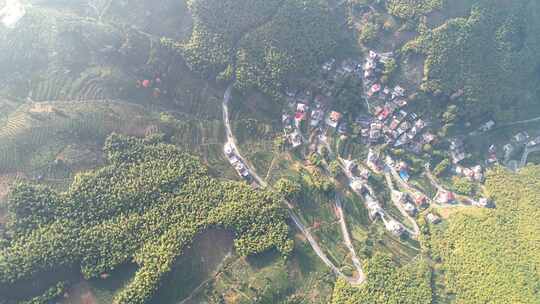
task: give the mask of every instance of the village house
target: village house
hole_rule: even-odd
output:
[[[372,123],[372,119],[370,116],[364,115],[360,115],[355,119],[355,123],[359,124],[362,128],[369,128],[371,123]]]
[[[239,162],[237,164],[236,162],[235,168],[242,177],[246,177],[249,176],[249,172],[243,163]]]
[[[428,213],[426,217],[427,222],[431,224],[437,224],[441,222],[441,218],[438,216],[432,213]]]
[[[426,207],[428,202],[427,199],[427,197],[421,194],[415,195],[414,202],[419,209]]]
[[[405,93],[405,89],[400,86],[396,86],[393,90],[391,99],[393,100],[398,97],[404,97]]]
[[[407,194],[396,190],[392,190],[391,197],[394,202],[403,206],[403,209],[409,214],[413,216],[416,214],[417,210],[416,206],[410,203],[409,199]]]
[[[365,190],[364,185],[365,187],[365,183],[362,179],[358,178],[353,178],[351,182],[350,181],[350,186],[352,190],[360,194],[364,192]]]
[[[456,164],[462,161],[465,157],[464,144],[462,140],[458,138],[454,138],[450,140],[450,155],[454,164]]]
[[[339,134],[344,135],[348,133],[348,129],[347,124],[343,123],[342,123],[338,126],[337,130]]]
[[[513,153],[515,150],[514,146],[510,143],[507,144],[503,146],[504,156],[505,162],[506,162],[512,157]]]
[[[374,83],[370,88],[367,93],[368,97],[373,97],[374,94],[378,93],[381,89],[381,85],[377,83]]]
[[[232,146],[231,145],[227,143],[224,147],[224,151],[227,157],[228,155],[229,159],[234,154],[234,150]]]
[[[479,182],[483,181],[484,176],[483,175],[483,171],[482,166],[478,165],[476,166],[471,168],[467,168],[462,166],[456,166],[455,169],[456,174],[465,177],[471,181],[475,181]]]
[[[527,132],[523,131],[524,132],[520,132],[513,137],[513,139],[516,143],[521,144],[523,144],[528,140],[529,136]]]
[[[388,101],[390,92],[391,92],[389,88],[385,86],[386,87],[383,87],[380,92],[379,97],[382,101]]]
[[[334,128],[336,128],[340,121],[342,117],[342,114],[338,112],[334,111],[331,111],[326,121],[326,123],[330,126]]]
[[[401,204],[405,204],[407,201],[407,194],[403,192],[395,190],[392,190],[391,195],[392,200],[396,203]]]
[[[389,62],[393,57],[393,52],[389,52],[385,53],[378,53],[377,55],[380,61],[385,64]]]
[[[411,125],[408,121],[403,121],[399,126],[397,130],[399,136],[400,135],[401,135],[410,129]]]
[[[287,97],[292,98],[296,97],[297,93],[297,90],[291,89],[286,89],[286,92],[285,93]]]
[[[368,166],[369,167],[374,171],[379,172],[383,171],[382,170],[381,160],[378,152],[370,148],[368,152],[367,160],[366,162]]]
[[[292,117],[288,114],[283,114],[282,117],[282,121],[283,125],[290,125],[292,122]]]
[[[479,207],[488,208],[493,208],[494,206],[494,204],[486,198],[482,197],[477,201],[475,205]]]
[[[434,134],[427,132],[422,135],[422,143],[425,144],[431,144],[435,139],[436,138]]]
[[[409,215],[414,216],[416,215],[417,211],[416,207],[412,204],[410,202],[406,202],[403,207],[404,209]]]
[[[496,150],[496,146],[495,145],[491,145],[488,149],[488,157],[486,161],[487,166],[488,165],[491,165],[497,163],[498,161]]]
[[[384,107],[383,107],[382,111],[377,115],[377,119],[380,121],[385,121],[392,112],[390,108],[386,106]]]
[[[354,72],[356,67],[353,61],[348,59],[349,60],[344,60],[342,63],[342,68],[346,74],[350,74]]]
[[[529,141],[526,146],[528,147],[526,148],[532,148],[540,145],[540,136],[539,136],[535,138],[534,139]]]
[[[300,128],[300,124],[304,119],[305,121],[305,112],[296,112],[295,115],[295,124],[296,128]]]
[[[397,167],[400,178],[407,182],[410,178],[410,175],[408,171],[409,170],[408,166],[405,162],[401,161],[398,165]]]
[[[436,202],[440,203],[441,204],[450,204],[454,202],[455,200],[455,196],[453,192],[448,191],[444,190],[445,191],[440,191],[437,193]]]
[[[406,146],[406,150],[417,155],[421,154],[423,150],[423,144],[419,142],[411,142]]]
[[[377,142],[378,141],[382,138],[382,131],[383,125],[380,123],[372,123],[371,126],[369,133],[369,140],[373,143]]]
[[[337,61],[333,58],[329,60],[323,64],[322,69],[327,72],[331,71],[334,67],[335,61]]]
[[[400,223],[395,220],[391,219],[392,220],[386,221],[384,222],[386,229],[394,235],[398,237],[402,235],[404,232],[404,228]]]
[[[396,130],[400,124],[402,122],[395,116],[394,116],[391,121],[389,127],[392,130]]]
[[[311,112],[311,118],[310,125],[313,127],[317,127],[322,119],[324,118],[324,113],[322,110],[318,109],[317,109]]]
[[[399,147],[404,145],[408,143],[409,142],[409,138],[405,135],[399,136],[399,131],[398,129],[398,138],[396,142],[394,143],[394,147]]]
[[[298,131],[299,130],[295,130],[294,132],[289,135],[289,140],[294,149],[302,144],[302,137]]]
[[[406,106],[407,106],[408,102],[404,99],[400,99],[396,100],[392,103],[396,104],[397,107],[402,108]]]
[[[370,219],[375,219],[377,215],[382,215],[384,211],[383,210],[378,201],[377,201],[370,195],[366,193],[364,196],[364,198],[366,202],[366,208],[367,208]]]
[[[298,103],[297,106],[297,112],[301,112],[304,113],[308,111],[309,107],[304,103]]]
[[[489,120],[489,121],[485,123],[481,126],[480,125],[479,131],[484,132],[486,132],[490,130],[495,126],[495,122],[493,120]]]

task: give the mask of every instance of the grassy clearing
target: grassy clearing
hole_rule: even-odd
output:
[[[234,259],[230,264],[226,265],[220,274],[211,282],[193,299],[191,303],[279,303],[288,299],[296,298],[305,303],[328,303],[333,285],[333,276],[314,254],[308,244],[301,241],[297,241],[292,255],[289,259],[283,260],[272,252],[244,259]]]

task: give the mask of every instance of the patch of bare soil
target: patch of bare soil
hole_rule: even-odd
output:
[[[38,102],[31,105],[33,106],[29,109],[29,112],[34,113],[54,113],[55,111],[54,107],[49,103],[45,102]]]
[[[81,282],[69,288],[65,295],[65,298],[60,302],[63,304],[98,304],[96,297],[92,291],[89,283],[85,281],[81,281]]]
[[[414,89],[414,87],[417,87],[422,83],[424,75],[424,62],[425,60],[423,56],[419,55],[410,55],[405,61],[402,69],[404,78],[407,82],[408,89]]]

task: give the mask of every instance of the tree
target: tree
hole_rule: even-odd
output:
[[[329,167],[330,172],[334,177],[338,177],[341,173],[342,172],[340,164],[337,160],[334,160],[330,162]]]
[[[297,199],[300,194],[302,190],[301,184],[297,182],[287,178],[281,178],[275,183],[274,188],[288,200],[292,200]]]
[[[448,169],[449,170],[451,165],[449,160],[448,159],[444,159],[434,168],[433,173],[434,175],[439,177],[442,176],[447,173]]]

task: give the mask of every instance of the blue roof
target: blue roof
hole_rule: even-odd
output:
[[[410,177],[410,176],[408,172],[404,170],[400,170],[399,174],[402,179],[404,180],[408,180]]]

